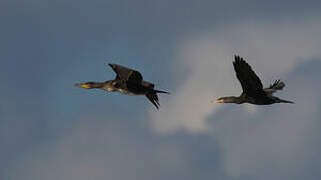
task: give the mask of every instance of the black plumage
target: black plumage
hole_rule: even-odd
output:
[[[277,97],[272,94],[278,90],[282,90],[285,85],[282,81],[278,80],[271,85],[267,88],[263,88],[262,82],[252,69],[250,65],[246,63],[244,59],[239,56],[235,56],[235,60],[233,63],[234,69],[236,73],[237,78],[241,84],[243,90],[242,94],[238,97],[231,96],[219,98],[217,101],[219,103],[238,103],[236,104],[249,103],[259,105],[267,105],[277,103],[294,103],[291,101],[283,100]]]
[[[120,65],[114,64],[109,64],[109,66],[113,69],[116,74],[116,78],[114,80],[110,80],[105,82],[95,82],[79,83],[74,85],[80,87],[84,88],[89,89],[95,88],[105,90],[111,92],[119,92],[123,94],[134,95],[144,95],[151,101],[154,106],[158,109],[160,105],[157,93],[164,93],[168,94],[168,92],[164,91],[156,90],[154,89],[155,85],[152,83],[143,80],[141,73],[137,71]]]

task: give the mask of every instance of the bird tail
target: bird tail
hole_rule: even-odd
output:
[[[158,90],[152,90],[156,93],[160,93],[171,94],[169,92]]]
[[[293,103],[295,102],[291,101],[280,99],[278,103],[290,103],[295,104]]]

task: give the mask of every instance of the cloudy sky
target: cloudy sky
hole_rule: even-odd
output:
[[[235,180],[319,180],[321,176],[321,105],[320,84],[321,70],[321,2],[317,0],[268,1],[262,0],[199,0],[91,0],[1,0],[0,5],[0,82],[0,180],[151,180],[189,180],[202,179]],[[239,95],[241,88],[235,76],[232,65],[234,53],[244,57],[252,66],[266,86],[276,79],[284,80],[287,87],[276,95],[296,102],[296,104],[279,104],[268,106],[218,104],[209,102],[221,96]],[[172,95],[160,95],[161,110],[157,111],[145,97],[135,97],[95,90],[86,90],[73,87],[73,83],[87,81],[103,81],[114,78],[114,72],[106,65],[111,62],[129,66],[142,72],[144,79],[155,83],[157,89],[170,91]]]

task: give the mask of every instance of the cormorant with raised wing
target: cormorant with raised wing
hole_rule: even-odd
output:
[[[234,103],[238,104],[247,103],[259,105],[268,105],[276,103],[294,103],[294,102],[286,100],[281,99],[277,97],[273,96],[273,93],[284,88],[285,84],[281,81],[277,80],[267,88],[263,88],[261,81],[252,69],[250,65],[244,61],[244,59],[238,56],[235,56],[235,60],[233,63],[235,72],[237,77],[241,84],[243,90],[242,94],[238,97],[232,96],[219,98],[216,102],[221,103]]]
[[[143,80],[141,73],[137,71],[120,65],[114,64],[109,64],[109,66],[113,69],[116,74],[116,78],[113,80],[109,80],[105,82],[95,82],[79,83],[75,84],[75,86],[80,87],[87,89],[91,89],[93,88],[100,89],[111,92],[119,92],[123,94],[134,95],[144,95],[152,102],[154,106],[158,109],[160,105],[157,93],[164,93],[169,94],[169,93],[165,91],[155,90],[154,88],[154,84]]]

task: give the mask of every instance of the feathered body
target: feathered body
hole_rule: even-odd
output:
[[[259,105],[268,105],[276,103],[294,103],[291,101],[284,100],[274,96],[273,95],[276,91],[281,90],[286,86],[281,80],[277,80],[267,88],[263,88],[261,81],[252,69],[250,65],[245,62],[241,57],[235,55],[235,60],[233,64],[236,75],[238,79],[241,84],[243,90],[242,94],[238,97],[232,96],[219,98],[217,101],[219,103],[234,103],[238,104],[247,103]]]
[[[141,73],[137,71],[120,65],[114,64],[109,64],[110,67],[114,70],[116,74],[116,78],[114,80],[110,80],[105,82],[90,82],[78,84],[74,85],[77,86],[88,89],[95,88],[100,89],[111,92],[117,92],[128,95],[145,95],[153,104],[157,108],[159,108],[159,100],[157,94],[158,93],[168,93],[169,92],[156,90],[154,88],[154,84],[143,80]]]

